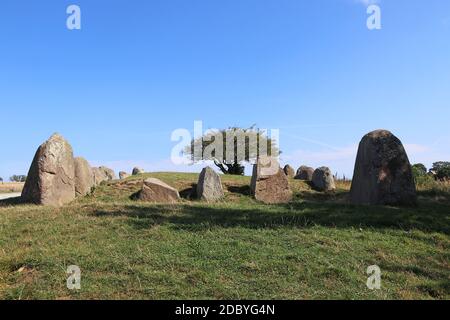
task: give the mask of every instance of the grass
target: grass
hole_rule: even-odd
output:
[[[24,184],[25,183],[15,182],[3,182],[5,183],[0,183],[0,193],[10,193],[21,192],[23,188]]]
[[[90,195],[60,209],[17,204],[12,200],[0,202],[0,298],[7,299],[450,299],[450,193],[446,187],[419,190],[419,206],[411,208],[354,206],[347,203],[349,182],[338,182],[336,193],[325,194],[312,191],[308,184],[295,180],[289,181],[295,192],[294,202],[284,205],[263,205],[249,197],[249,177],[221,177],[227,196],[221,201],[212,205],[191,199],[198,175],[181,173],[156,173],[103,184]],[[156,205],[133,201],[129,198],[139,189],[142,179],[148,176],[156,177],[177,188],[184,198],[178,205]],[[74,263],[82,270],[81,291],[71,291],[66,288],[66,268]],[[366,287],[366,267],[377,264],[382,272],[382,289],[373,291]]]

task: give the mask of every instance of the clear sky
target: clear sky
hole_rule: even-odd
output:
[[[378,0],[382,15],[382,29],[369,31],[366,26],[368,0],[116,0],[49,0],[43,1],[1,0],[0,7],[0,116],[1,121],[0,158],[0,177],[7,178],[13,174],[26,174],[37,147],[54,132],[59,132],[71,142],[76,155],[83,156],[95,165],[106,164],[117,170],[130,171],[135,164],[147,170],[189,170],[170,163],[170,152],[175,143],[170,140],[171,131],[178,128],[193,130],[193,120],[202,120],[205,129],[256,125],[261,128],[280,129],[281,161],[297,167],[303,163],[313,166],[328,165],[336,173],[352,175],[357,144],[364,134],[378,128],[390,129],[406,146],[411,162],[424,162],[428,167],[434,161],[450,159],[450,0]],[[66,25],[66,9],[71,3],[81,7],[81,30],[67,30]]]

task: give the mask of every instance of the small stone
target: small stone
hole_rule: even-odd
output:
[[[136,167],[134,169],[133,167],[132,174],[133,175],[137,175],[145,173],[145,171],[143,169]]]
[[[283,169],[284,173],[290,178],[294,178],[295,174],[295,170],[289,165],[286,165]]]
[[[293,194],[290,188],[288,178],[284,172],[280,167],[277,160],[271,157],[260,157],[257,162],[253,167],[253,173],[251,183],[251,188],[252,194],[255,198],[257,200],[267,204],[286,203],[292,200]]]
[[[301,166],[297,171],[295,178],[296,179],[306,181],[312,181],[313,174],[315,170],[314,169],[314,168],[306,166]]]
[[[336,189],[333,175],[328,167],[320,167],[314,171],[312,179],[312,184],[315,189],[319,191],[332,191]]]
[[[119,178],[122,179],[122,180],[127,178],[130,177],[130,174],[127,173],[123,171],[120,171],[119,174]]]
[[[209,201],[215,201],[221,199],[224,195],[223,188],[221,182],[220,176],[210,167],[205,167],[202,171],[199,176],[197,187],[197,195],[199,199]]]
[[[177,190],[158,179],[154,178],[151,178],[144,180],[143,186],[141,191],[137,194],[137,199],[143,201],[157,203],[175,203],[180,200],[180,196]]]

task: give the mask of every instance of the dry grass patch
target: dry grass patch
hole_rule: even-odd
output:
[[[22,191],[24,184],[25,183],[17,182],[3,182],[5,183],[0,183],[0,193],[17,193]]]

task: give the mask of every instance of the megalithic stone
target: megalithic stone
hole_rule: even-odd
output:
[[[28,174],[22,193],[22,201],[30,203],[53,206],[61,206],[75,199],[75,167],[72,148],[68,142],[59,134],[54,134],[38,148],[30,168]]]
[[[386,130],[376,130],[365,135],[360,142],[356,160],[350,195],[351,202],[355,204],[378,205],[416,205],[417,199],[416,188],[411,166],[406,152],[400,140],[390,132]]]
[[[293,194],[290,188],[288,178],[284,172],[280,167],[276,158],[267,156],[265,157],[259,157],[256,164],[253,167],[253,173],[251,183],[251,188],[252,194],[255,198],[257,200],[267,204],[287,203],[292,200],[292,196]]]

